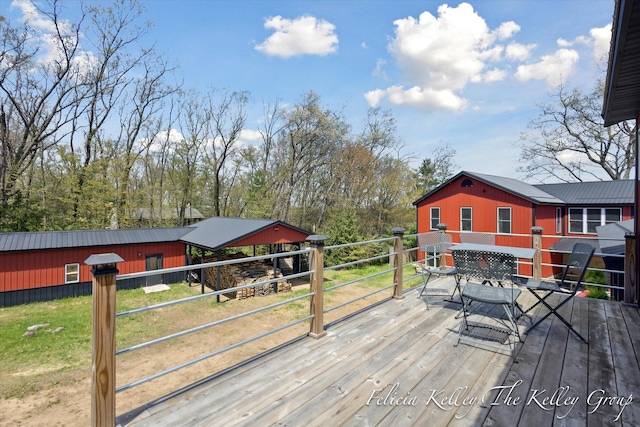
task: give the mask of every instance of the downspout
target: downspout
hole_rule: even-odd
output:
[[[633,209],[633,233],[635,237],[636,253],[635,252],[636,259],[635,272],[636,296],[638,292],[637,286],[640,282],[640,269],[638,265],[638,254],[640,254],[640,238],[638,238],[638,233],[640,230],[640,219],[638,216],[638,186],[640,186],[640,173],[638,173],[638,153],[640,146],[638,143],[638,125],[640,122],[640,112],[636,117],[636,126],[634,135],[635,139],[634,143],[635,155],[635,173],[636,185],[634,186]],[[640,298],[638,298],[638,303],[640,306]]]

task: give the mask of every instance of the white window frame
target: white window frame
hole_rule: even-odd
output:
[[[460,232],[466,232],[473,231],[473,208],[471,207],[460,207],[460,225],[459,223],[460,229],[459,227]],[[470,216],[469,220],[463,219],[463,210],[466,210],[467,208],[470,212]],[[469,221],[470,223],[470,229],[468,230],[464,230],[463,227],[463,221]]]
[[[556,234],[561,234],[562,232],[562,208],[560,207],[556,207]]]
[[[594,207],[584,208],[573,207],[568,209],[568,230],[569,234],[596,234],[595,230],[591,232],[588,229],[589,222],[587,212],[590,210],[599,210],[600,212],[599,226],[614,222],[622,221],[622,208],[609,207],[601,208]],[[572,213],[576,213],[576,211],[580,211],[581,231],[573,231],[571,226],[572,224]],[[619,213],[618,220],[614,221],[606,221],[606,214],[608,210],[617,210]],[[573,223],[578,223],[578,221],[574,219]]]
[[[68,264],[65,264],[65,284],[74,283],[76,283],[80,282],[80,264],[78,263],[72,263]],[[75,268],[75,271],[70,271],[70,268]],[[70,276],[75,276],[75,279],[70,279]]]
[[[497,212],[496,210],[497,218],[496,216],[497,222],[497,226],[496,230],[497,234],[512,234],[512,208],[510,207],[497,207]],[[500,216],[500,211],[502,210],[508,210],[509,214],[509,219],[506,221],[501,221]],[[500,226],[501,222],[507,222],[509,226],[509,230],[508,232],[504,232],[500,231]]]
[[[438,230],[437,226],[441,221],[441,216],[440,218],[441,212],[440,207],[430,207],[430,229],[433,230]],[[438,221],[437,222],[435,228],[433,223],[434,217],[434,212],[436,209],[438,214],[437,217]]]

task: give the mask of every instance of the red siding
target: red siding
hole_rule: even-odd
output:
[[[17,252],[0,254],[0,292],[65,284],[65,264],[80,263],[80,282],[91,281],[90,267],[83,263],[92,254],[113,252],[123,258],[124,262],[117,264],[120,274],[146,271],[146,255],[163,254],[163,268],[177,267],[185,265],[185,247],[183,243],[177,242],[165,243],[68,249],[25,252]]]
[[[446,223],[448,230],[460,231],[460,207],[472,207],[472,231],[483,232],[497,233],[497,207],[512,207],[512,234],[529,234],[533,224],[532,217],[531,203],[523,199],[473,179],[473,187],[462,187],[461,182],[469,178],[463,176],[419,203],[417,207],[418,212],[417,225],[419,233],[430,231],[430,207],[440,207],[440,222]],[[503,236],[497,236],[499,240]]]
[[[293,243],[302,242],[306,240],[308,236],[307,234],[287,227],[279,224],[254,234],[236,242],[231,245],[232,247],[249,246],[265,244],[270,244]]]

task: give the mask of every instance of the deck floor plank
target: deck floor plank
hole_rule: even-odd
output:
[[[605,394],[609,395],[617,393],[610,338],[605,310],[605,303],[598,304],[598,301],[594,300],[589,301],[589,318],[593,321],[593,325],[589,330],[589,378],[587,391],[590,394],[602,389],[601,396]],[[615,412],[612,406],[604,405],[594,412],[588,401],[594,401],[587,396],[587,424],[589,427],[614,425],[613,421],[616,416]]]
[[[460,306],[431,297],[428,311],[424,300],[417,298],[418,290],[412,290],[401,300],[390,300],[329,326],[325,337],[319,339],[303,338],[201,381],[192,387],[145,405],[135,418],[119,417],[121,426],[189,426],[246,425],[313,426],[420,425],[461,427],[517,425],[528,426],[640,425],[640,405],[633,401],[622,411],[621,420],[614,421],[621,409],[618,404],[600,406],[597,410],[587,403],[588,392],[602,389],[609,396],[639,395],[640,385],[640,315],[637,308],[610,302],[577,298],[563,307],[562,311],[581,334],[589,339],[589,346],[581,341],[552,315],[525,336],[517,348],[516,364],[507,353],[466,342],[456,345],[459,320],[454,317]],[[568,390],[565,397],[577,396],[578,400],[571,410],[565,405],[546,411],[526,402],[533,390],[547,390],[543,397],[564,386]],[[520,319],[521,330],[546,311],[545,307],[538,307]],[[452,398],[442,408],[427,399],[440,391],[439,398]],[[388,393],[398,399],[406,397],[405,404],[396,405],[384,400]],[[521,300],[525,307],[533,302],[533,296],[524,291]],[[508,387],[513,387],[511,398],[520,397],[518,405],[506,399]],[[452,288],[452,278],[437,283]],[[498,312],[490,311],[484,315],[493,316]]]

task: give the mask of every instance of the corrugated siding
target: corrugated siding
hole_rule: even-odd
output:
[[[176,242],[162,243],[86,248],[69,249],[23,252],[13,252],[0,254],[0,292],[60,285],[65,283],[65,264],[80,263],[80,282],[91,281],[90,267],[83,263],[91,254],[110,252],[116,253],[125,260],[117,265],[121,274],[145,271],[146,267],[146,255],[163,254],[163,268],[183,266],[185,261],[185,251],[184,244]]]
[[[512,234],[528,234],[532,225],[531,203],[518,197],[476,180],[472,180],[474,187],[461,187],[462,181],[469,178],[463,176],[418,204],[418,233],[430,231],[430,207],[440,207],[441,222],[447,224],[447,230],[460,231],[460,207],[469,207],[473,208],[472,229],[477,232],[497,233],[497,207],[512,207]]]
[[[284,226],[281,224],[277,224],[266,229],[233,243],[233,244],[229,246],[236,247],[257,245],[266,244],[295,243],[306,241],[308,234],[297,231]]]

